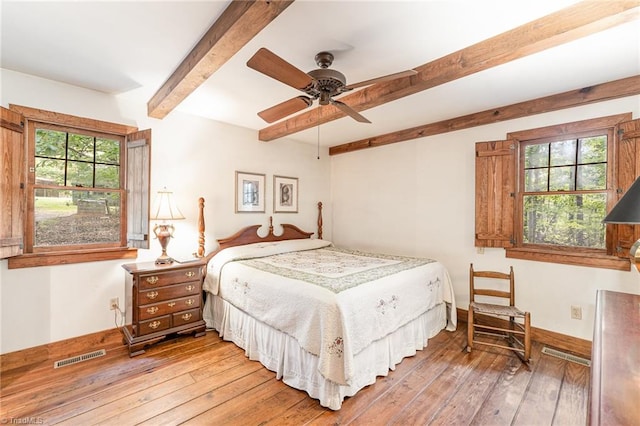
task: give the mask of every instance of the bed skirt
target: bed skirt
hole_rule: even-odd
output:
[[[223,340],[231,341],[244,350],[247,357],[251,360],[258,361],[268,369],[276,373],[276,377],[291,387],[307,392],[312,398],[319,400],[320,405],[335,410],[339,410],[345,397],[353,396],[361,389],[374,383],[378,376],[386,376],[403,358],[415,355],[417,351],[427,346],[428,340],[438,334],[447,324],[447,308],[445,303],[441,303],[414,320],[385,337],[374,342],[354,357],[355,373],[349,385],[341,385],[325,379],[318,371],[318,357],[301,348],[296,339],[259,321],[215,295],[207,294],[203,315],[208,328],[217,330]]]

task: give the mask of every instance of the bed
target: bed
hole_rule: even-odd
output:
[[[436,260],[364,252],[337,247],[322,238],[322,210],[319,202],[318,230],[316,239],[313,232],[306,232],[291,224],[282,224],[280,233],[276,235],[270,217],[267,235],[258,235],[261,225],[248,226],[230,237],[218,240],[219,248],[206,257],[208,262],[204,286],[206,300],[203,310],[203,316],[208,328],[217,331],[224,340],[231,341],[244,350],[249,359],[259,361],[287,385],[306,392],[323,406],[338,411],[345,398],[354,395],[361,389],[375,382],[378,376],[386,376],[403,358],[414,355],[428,344],[428,340],[444,329],[454,330],[456,326],[456,307],[450,279],[445,267]],[[203,202],[201,198],[199,253],[204,254],[204,235]]]

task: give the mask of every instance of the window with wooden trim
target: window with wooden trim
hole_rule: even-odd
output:
[[[606,214],[640,173],[640,120],[631,120],[631,113],[511,133],[505,141],[480,142],[476,144],[476,227],[475,244],[479,247],[505,247],[507,257],[549,262],[629,270],[628,249],[640,236],[640,226],[622,225],[604,225],[602,221]]]
[[[25,222],[23,255],[9,258],[9,268],[59,264],[136,257],[136,248],[148,248],[148,223],[150,152],[150,130],[140,131],[133,127],[12,105],[10,109],[24,115],[26,152],[26,181],[24,187]]]

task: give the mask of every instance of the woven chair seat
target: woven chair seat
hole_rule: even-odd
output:
[[[471,302],[470,305],[474,312],[488,314],[505,316],[514,317],[524,317],[526,313],[514,306],[502,305],[486,303]]]

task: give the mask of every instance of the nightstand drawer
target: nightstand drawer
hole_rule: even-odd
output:
[[[174,327],[193,322],[200,320],[200,309],[195,309],[187,311],[180,312],[173,314],[173,325]]]
[[[202,271],[202,267],[194,267],[190,268],[182,269],[175,271],[154,273],[152,274],[146,274],[140,275],[140,283],[139,285],[141,290],[148,289],[156,289],[156,288],[187,281],[198,281],[201,279]]]
[[[170,313],[178,312],[200,307],[200,295],[198,294],[189,297],[170,300],[151,305],[139,306],[139,319],[144,320],[155,317],[166,315]]]
[[[190,295],[198,295],[201,291],[201,281],[193,281],[191,282],[183,283],[171,286],[161,288],[144,290],[139,292],[139,305],[154,304],[158,302],[177,298]]]
[[[152,333],[168,329],[171,325],[171,316],[165,316],[163,317],[154,318],[151,320],[145,321],[141,321],[139,324],[138,335],[143,335]]]

